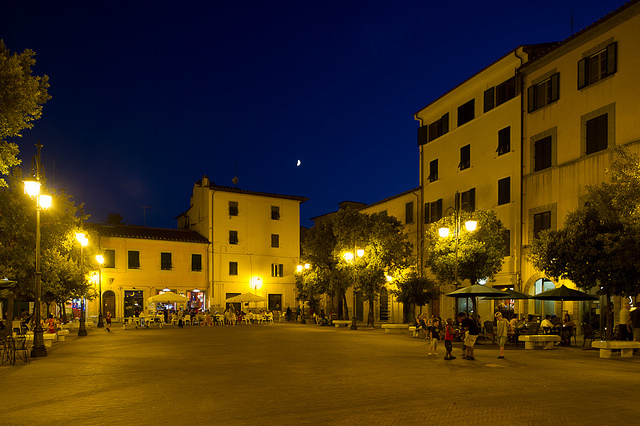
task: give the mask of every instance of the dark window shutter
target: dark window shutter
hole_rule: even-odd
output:
[[[445,113],[441,119],[441,122],[442,134],[446,134],[448,132],[449,128],[449,113]]]
[[[553,75],[552,74],[550,84],[551,82],[551,92],[550,103],[559,99],[559,73],[557,73]]]
[[[578,62],[578,89],[580,89],[586,86],[586,82],[588,81],[586,73],[587,73],[587,64],[588,58],[584,58]]]
[[[611,75],[617,71],[617,60],[616,56],[617,54],[617,41],[607,47],[607,75]]]
[[[528,88],[527,92],[528,112],[533,112],[535,109],[535,89],[536,87],[537,86],[533,85]]]
[[[424,205],[424,209],[423,213],[424,221],[425,224],[431,223],[430,216],[430,203],[425,203]]]
[[[425,125],[418,128],[418,145],[420,146],[426,144],[428,141],[427,137],[428,131],[428,126]]]
[[[484,94],[484,112],[486,112],[494,108],[494,102],[495,98],[494,93],[495,89],[496,88],[492,87],[491,88],[485,91]]]

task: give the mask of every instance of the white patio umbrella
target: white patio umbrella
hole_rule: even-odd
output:
[[[186,303],[188,300],[188,298],[172,292],[166,292],[147,298],[148,303]]]
[[[267,300],[266,298],[256,295],[252,293],[246,293],[235,296],[226,299],[226,302],[231,303],[254,302],[263,302]]]

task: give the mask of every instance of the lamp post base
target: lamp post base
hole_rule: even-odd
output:
[[[352,323],[350,329],[353,330],[357,330],[357,318],[354,314],[354,316],[352,316]]]
[[[34,344],[31,351],[31,357],[47,357],[47,352],[44,344],[43,331],[42,326],[37,326],[34,332]]]
[[[100,313],[98,320],[97,327],[100,328],[104,328],[104,324],[102,315]]]

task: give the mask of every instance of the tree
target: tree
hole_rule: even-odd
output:
[[[112,212],[109,212],[107,218],[104,222],[104,223],[112,225],[124,225],[128,223],[121,214]]]
[[[0,276],[9,277],[18,283],[9,296],[9,305],[7,311],[13,315],[13,299],[33,299],[34,293],[36,218],[36,202],[23,192],[21,172],[16,166],[12,171],[7,187],[0,188],[0,254]],[[88,287],[85,281],[81,279],[79,267],[79,251],[75,236],[77,228],[75,218],[78,209],[64,192],[52,191],[53,203],[52,207],[41,212],[41,276],[43,300],[61,303],[85,293]],[[95,266],[94,249],[90,247],[83,251],[85,271]]]
[[[455,237],[453,232],[446,238],[441,238],[438,232],[439,228],[446,227],[456,229],[455,219],[451,216],[446,216],[439,221],[430,225],[427,231],[426,246],[427,250],[426,265],[441,283],[455,283],[455,273],[457,261],[457,273],[459,281],[469,280],[473,284],[477,283],[479,279],[485,279],[491,280],[501,270],[505,251],[505,229],[495,212],[478,210],[472,213],[461,212],[461,224],[468,220],[477,220],[476,230],[472,232],[461,230],[458,245],[456,262],[456,248]]]
[[[436,299],[441,293],[438,283],[430,278],[418,276],[417,272],[412,272],[397,280],[397,289],[390,290],[396,297],[397,301],[406,305],[412,306],[412,312],[415,312],[415,306],[421,307],[429,303],[429,301]]]
[[[610,295],[624,296],[640,294],[640,159],[623,148],[616,148],[614,158],[608,170],[612,181],[588,187],[585,204],[567,215],[563,228],[556,230],[545,230],[533,242],[527,257],[535,267],[553,278],[565,278],[570,280],[578,287],[587,291],[597,285],[598,294],[606,295],[607,302],[605,306],[608,324],[613,324],[613,312],[610,301]],[[613,327],[608,327],[608,340],[612,337]]]
[[[35,64],[34,52],[27,48],[22,54],[11,53],[0,39],[0,175],[8,175],[11,167],[18,165],[20,161],[17,157],[19,152],[17,144],[8,142],[6,138],[21,137],[21,130],[33,128],[33,121],[41,118],[43,104],[51,98],[48,92],[49,85],[47,76],[33,76],[31,67]],[[7,182],[0,177],[0,187],[7,187]]]
[[[296,286],[296,300],[300,302],[301,307],[302,323],[305,323],[304,303],[308,303],[310,307],[315,309],[319,300],[319,295],[322,294],[322,286],[318,276],[317,271],[304,268],[296,273],[295,288]]]
[[[343,312],[343,318],[348,318],[346,291],[349,287],[353,287],[354,291],[362,291],[364,299],[369,302],[368,324],[373,327],[374,313],[374,304],[382,287],[386,282],[386,275],[394,275],[400,270],[407,268],[410,263],[411,246],[403,232],[402,223],[395,218],[384,214],[367,215],[348,208],[339,211],[318,223],[308,232],[303,244],[303,260],[311,264],[317,276],[318,287],[324,292],[330,294],[337,294],[341,305],[339,311]],[[351,260],[346,260],[344,254],[348,252],[354,254],[355,249],[364,250],[364,256],[356,256]]]

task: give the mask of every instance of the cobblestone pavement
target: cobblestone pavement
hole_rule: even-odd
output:
[[[32,359],[28,365],[18,360],[15,366],[0,365],[1,424],[8,425],[36,424],[111,425],[259,425],[339,424],[344,425],[455,425],[459,424],[550,425],[602,425],[639,424],[640,357],[600,359],[597,351],[563,347],[549,350],[507,347],[505,360],[498,360],[496,346],[476,346],[476,361],[462,360],[460,344],[454,344],[455,361],[445,361],[443,344],[438,349],[438,356],[428,356],[428,342],[402,334],[386,334],[381,330],[339,328],[292,324],[205,327],[193,326],[134,330],[115,327],[113,332],[92,328],[87,337],[68,336],[67,341],[55,343],[45,358]]]

